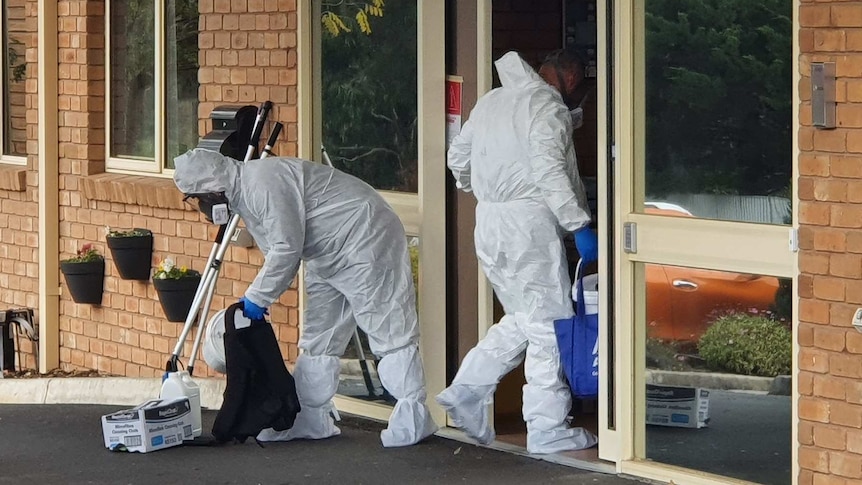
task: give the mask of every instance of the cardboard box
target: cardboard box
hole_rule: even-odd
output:
[[[148,401],[134,408],[115,412],[101,417],[105,447],[109,449],[124,446],[127,451],[144,453],[179,445],[185,440],[193,440],[192,430],[193,422],[191,407],[187,396],[163,400],[157,399]]]
[[[646,420],[647,424],[676,427],[695,428],[700,428],[708,426],[709,420],[709,391],[701,388],[679,387],[666,386],[647,384],[647,401]]]

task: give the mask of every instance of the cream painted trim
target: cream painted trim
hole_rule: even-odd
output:
[[[798,162],[800,154],[798,135],[800,121],[800,104],[799,89],[801,78],[799,63],[800,52],[799,37],[800,26],[799,19],[800,0],[794,0],[792,16],[792,60],[793,78],[792,101],[792,117],[793,121],[792,140],[792,223],[793,228],[799,228],[799,194],[798,190],[799,168]],[[791,401],[792,437],[794,437],[791,453],[791,467],[792,484],[796,485],[799,480],[800,467],[799,460],[799,449],[801,445],[799,441],[799,401],[798,396],[800,367],[799,362],[800,347],[798,337],[798,331],[792,332],[793,346]],[[793,255],[794,263],[794,276],[792,282],[792,313],[793,317],[792,328],[799,329],[799,266],[798,252]]]
[[[445,13],[445,2],[417,1],[418,36],[418,107],[419,131],[418,135],[419,155],[419,211],[420,223],[419,238],[419,298],[420,350],[424,364],[429,407],[436,422],[446,422],[446,413],[432,398],[446,387],[446,266],[445,262],[446,246],[446,221],[445,200],[446,190],[445,73],[445,50],[440,47],[441,39],[445,39],[446,18]]]
[[[11,165],[27,165],[27,157],[14,156],[10,155],[0,155],[0,164]],[[2,135],[2,130],[0,130],[0,145],[1,147],[3,142]],[[0,83],[0,92],[2,92],[2,83]],[[0,111],[0,115],[2,115],[2,111]]]
[[[631,330],[635,316],[634,305],[634,267],[622,252],[623,242],[622,224],[634,203],[632,187],[634,182],[630,165],[634,157],[633,120],[630,107],[634,105],[634,71],[623,67],[633,65],[633,41],[629,33],[633,28],[633,7],[631,2],[615,1],[612,21],[614,26],[614,49],[615,83],[611,88],[614,98],[614,127],[616,150],[614,190],[616,203],[613,208],[614,232],[614,267],[616,286],[609,290],[614,292],[615,378],[614,394],[616,425],[618,437],[614,448],[599,446],[599,458],[617,462],[617,469],[621,472],[621,461],[631,459],[634,455],[634,411],[632,405],[635,401],[634,380],[630,370],[635,368],[634,360],[635,338]]]
[[[421,202],[419,194],[389,191],[379,191],[379,193],[391,206],[401,220],[408,235],[419,235],[423,219],[419,209]],[[420,157],[419,169],[422,170],[421,163],[421,154]],[[439,203],[445,204],[445,199]],[[420,239],[420,247],[422,242]]]
[[[599,443],[599,457],[604,460],[615,462],[619,454],[620,431],[609,428],[608,410],[610,403],[609,395],[615,390],[609,388],[610,382],[609,347],[608,332],[610,324],[607,311],[601,310],[599,314],[599,343],[600,369],[606,369],[599,375],[598,425]],[[607,112],[604,108],[608,103],[608,95],[613,87],[609,85],[607,73],[610,65],[608,61],[609,51],[606,41],[609,31],[608,26],[613,17],[609,19],[607,0],[598,0],[597,5],[597,37],[598,41],[597,58],[598,85],[597,90],[597,147],[609,147],[611,142],[608,130],[609,121]],[[611,182],[608,176],[609,166],[608,153],[606,149],[597,149],[597,158],[598,214],[606,215],[612,213],[607,200],[608,187]],[[598,219],[599,248],[608,248],[608,238],[607,223],[610,219],[606,216]],[[608,309],[608,278],[599,278],[600,309]],[[606,267],[608,259],[613,261],[613,255],[601,250],[599,267]]]
[[[340,412],[356,415],[387,422],[391,414],[393,408],[388,405],[366,401],[342,395],[336,395],[333,399],[336,409]]]
[[[688,469],[663,464],[653,463],[642,461],[628,461],[622,463],[620,471],[625,474],[636,476],[671,484],[700,485],[757,485],[753,482],[745,481],[721,476],[698,472]]]
[[[312,60],[319,55],[320,43],[318,38],[315,42],[313,24],[314,14],[320,9],[319,4],[313,7],[310,0],[297,2],[297,106],[298,157],[308,160],[316,160],[319,156],[319,148],[313,149],[313,143],[315,128],[312,120],[319,119],[314,114],[313,94],[319,91],[320,83],[319,76],[313,74],[315,67]]]
[[[625,220],[637,223],[638,253],[628,255],[629,261],[666,264],[771,276],[793,277],[796,255],[789,250],[790,227],[780,226],[640,214],[630,214]],[[730,257],[728,249],[744,247],[745,251]]]
[[[39,305],[38,310],[39,344],[39,370],[44,373],[59,367],[59,319],[60,315],[59,298],[60,292],[59,277],[59,163],[58,138],[59,134],[58,111],[58,24],[57,1],[38,0],[38,61],[39,75],[37,80],[38,88],[38,207]]]

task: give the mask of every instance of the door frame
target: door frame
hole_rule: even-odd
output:
[[[617,175],[614,185],[614,277],[615,348],[617,439],[614,448],[600,447],[600,457],[617,462],[619,472],[666,482],[698,484],[748,483],[719,476],[645,460],[645,372],[644,368],[646,333],[644,291],[644,263],[658,263],[792,278],[794,328],[798,328],[798,273],[797,254],[789,245],[798,226],[797,164],[798,154],[797,132],[799,111],[798,89],[792,89],[792,202],[793,221],[790,226],[773,226],[736,222],[666,217],[638,213],[636,209],[643,201],[636,195],[638,184],[643,184],[644,166],[635,162],[638,154],[643,152],[645,142],[642,129],[645,97],[642,83],[644,68],[638,49],[644,45],[644,0],[629,2],[615,1],[613,14],[614,44],[615,85],[611,87],[614,97],[614,133]],[[792,435],[797,436],[798,411],[795,396],[798,374],[798,341],[793,332],[793,360]],[[793,86],[799,83],[798,53],[798,0],[794,0],[792,46]],[[623,251],[624,224],[635,223],[638,242],[637,253],[627,253]],[[746,247],[747,254],[741,259],[724,257],[720,247]],[[798,476],[798,442],[794,442],[791,457],[794,484]],[[608,288],[600,288],[602,306]],[[600,445],[607,434],[600,427]],[[606,328],[607,322],[602,322],[600,332]]]
[[[440,48],[439,39],[445,38],[445,2],[417,1],[418,125],[418,156],[419,186],[417,195],[384,191],[379,192],[395,210],[404,225],[407,236],[419,236],[419,280],[417,308],[421,338],[419,344],[424,366],[429,408],[434,419],[439,423],[445,422],[445,413],[432,397],[445,388],[446,366],[446,266],[445,183],[446,179],[445,146],[445,51]],[[321,86],[320,76],[316,74],[315,60],[320,58],[319,20],[320,4],[311,0],[300,0],[297,4],[297,84],[298,156],[311,160],[321,160],[320,152],[321,112],[318,100]],[[340,411],[380,420],[388,420],[392,407],[336,394],[334,401]],[[303,278],[300,270],[300,329],[305,301]]]

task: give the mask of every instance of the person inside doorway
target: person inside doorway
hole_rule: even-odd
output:
[[[270,157],[246,164],[212,151],[196,148],[175,159],[174,181],[181,192],[196,200],[211,221],[214,206],[222,204],[240,216],[265,257],[262,267],[242,298],[244,316],[257,321],[293,282],[301,261],[305,262],[306,303],[303,329],[298,345],[301,351],[293,371],[301,409],[292,428],[285,431],[264,430],[256,437],[260,441],[285,441],[295,439],[322,439],[341,434],[331,415],[336,412],[331,401],[338,388],[340,360],[357,325],[367,334],[372,352],[381,357],[377,371],[384,388],[397,400],[386,428],[380,434],[384,447],[415,445],[438,429],[426,404],[425,377],[418,346],[419,335],[411,264],[404,227],[396,214],[374,188],[359,179],[327,166],[296,158]]]
[[[578,173],[572,137],[574,95],[584,76],[584,63],[572,52],[561,50],[549,54],[537,73],[514,51],[494,62],[502,85],[479,98],[460,134],[453,139],[448,152],[448,165],[459,189],[474,193],[477,200],[475,242],[478,259],[506,313],[465,357],[451,385],[435,398],[447,411],[455,424],[483,445],[492,442],[496,435],[489,423],[488,408],[499,380],[524,361],[526,367],[522,414],[527,426],[527,448],[530,453],[553,453],[592,447],[597,438],[585,429],[568,427],[566,420],[571,407],[571,392],[564,380],[554,330],[554,320],[572,317],[571,284],[562,238],[572,232],[579,255],[587,263],[597,260],[597,236],[589,226],[591,217],[584,188]]]

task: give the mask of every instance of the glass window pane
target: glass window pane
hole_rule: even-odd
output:
[[[378,189],[411,192],[418,192],[417,63],[417,5],[414,0],[385,3],[382,16],[369,15],[365,17],[371,30],[370,34],[362,33],[355,4],[345,3],[324,7],[323,22],[318,24],[322,30],[322,101],[323,143],[335,166],[364,180]],[[342,23],[350,32],[341,28]]]
[[[199,140],[198,129],[198,32],[199,20],[197,0],[167,0],[165,22],[166,28],[166,64],[165,68],[166,80],[165,94],[166,126],[167,130],[165,168],[173,168],[173,158],[196,146]]]
[[[782,484],[791,482],[791,416],[790,375],[792,367],[791,298],[791,279],[662,265],[645,265],[646,336],[646,394],[647,398],[646,459],[763,484]],[[740,437],[757,436],[755,440]]]
[[[732,2],[721,0],[697,0],[683,3],[671,0],[645,0],[645,200],[669,202],[679,205],[700,218],[783,224],[790,224],[790,209],[792,158],[792,1]]]
[[[110,155],[114,157],[153,160],[155,153],[155,55],[154,0],[125,0],[110,2],[110,48],[109,57],[111,77],[110,82],[110,130],[111,138]]]
[[[27,18],[25,9],[26,1],[8,1],[3,3],[2,33],[3,57],[2,101],[3,129],[2,138],[3,142],[2,155],[26,156],[26,83],[27,67],[26,50],[35,34],[35,18]]]

